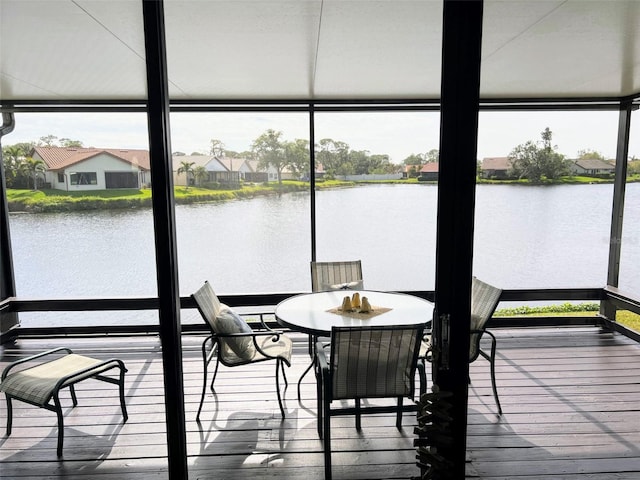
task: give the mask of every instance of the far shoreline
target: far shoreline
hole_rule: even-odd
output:
[[[57,213],[77,211],[116,210],[148,208],[152,206],[150,189],[103,190],[72,192],[53,190],[25,190],[7,189],[8,209],[10,214],[41,213]],[[175,205],[213,203],[298,192],[309,191],[309,183],[301,181],[283,180],[281,184],[275,182],[267,184],[244,184],[230,188],[218,188],[214,189],[178,186],[174,188]],[[580,177],[563,177],[562,179],[533,182],[525,180],[491,179],[477,179],[477,185],[510,185],[539,187],[543,186],[611,184],[615,180],[610,178]],[[391,184],[437,186],[437,180],[419,181],[415,178],[409,179],[359,181],[321,180],[316,182],[316,190],[354,187],[381,184]],[[640,176],[627,177],[627,183],[640,182]]]

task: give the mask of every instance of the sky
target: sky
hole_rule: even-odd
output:
[[[558,152],[569,158],[575,158],[580,150],[595,150],[608,158],[614,158],[616,153],[618,112],[579,112],[480,112],[477,158],[506,156],[517,146],[528,141],[539,141],[541,132],[548,126],[553,133],[553,142]],[[316,142],[323,138],[346,142],[352,150],[365,150],[372,154],[388,154],[392,162],[398,164],[411,154],[423,153],[439,147],[439,115],[435,112],[380,112],[352,113],[315,113]],[[309,119],[307,113],[173,113],[171,117],[172,151],[208,153],[211,139],[221,140],[227,149],[239,152],[249,150],[253,141],[269,128],[282,132],[282,140],[290,141],[299,138],[308,138]],[[139,113],[17,113],[15,130],[2,139],[3,146],[21,142],[34,141],[48,135],[82,141],[85,147],[148,149],[146,115]],[[640,116],[637,112],[632,115],[631,137],[629,155],[640,158]]]

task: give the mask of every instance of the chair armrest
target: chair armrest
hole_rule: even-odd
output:
[[[240,333],[219,334],[217,333],[212,336],[222,338],[235,338],[248,337],[271,336],[276,336],[278,337],[284,333],[280,331],[271,330],[264,332],[252,332]]]
[[[274,332],[276,331],[274,330],[265,323],[263,316],[260,316],[259,322],[262,328],[267,331]],[[280,333],[282,333],[281,331]]]
[[[7,376],[10,370],[17,366],[33,360],[64,351],[65,351],[69,354],[73,353],[71,349],[64,347],[60,347],[55,349],[50,350],[18,360],[8,365],[4,370],[1,377],[1,380],[4,380]]]
[[[328,371],[329,367],[328,365],[327,354],[324,348],[330,346],[322,342],[316,342],[316,357],[320,370],[324,371]]]

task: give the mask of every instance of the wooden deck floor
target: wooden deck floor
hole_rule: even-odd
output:
[[[482,358],[472,365],[469,416],[467,478],[491,480],[551,478],[555,480],[640,479],[640,345],[620,335],[589,328],[497,330],[499,351],[497,375],[504,416],[496,417],[487,364]],[[79,406],[73,409],[66,393],[64,460],[56,459],[56,421],[54,413],[14,401],[14,425],[12,437],[5,438],[6,404],[0,401],[0,479],[166,479],[167,475],[162,374],[159,341],[154,337],[103,337],[91,338],[25,339],[2,349],[0,368],[20,357],[57,346],[69,346],[77,352],[105,358],[123,358],[129,370],[126,381],[129,421],[122,425],[116,387],[89,380],[77,385]],[[295,383],[308,362],[303,337],[298,337],[293,365],[288,372],[290,384],[286,394],[287,419],[281,423],[270,363],[232,369],[221,367],[216,396],[207,395],[201,425],[194,422],[201,384],[200,336],[183,337],[189,468],[189,479],[323,479],[322,448],[316,433],[314,376],[305,378],[302,402],[297,401]],[[355,431],[352,418],[333,418],[334,479],[407,479],[418,474],[412,442],[415,418],[407,413],[402,432],[395,429],[392,416],[364,417],[362,432]]]

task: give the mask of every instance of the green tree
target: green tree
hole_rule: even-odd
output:
[[[556,147],[551,145],[552,133],[548,127],[541,133],[542,140],[536,143],[529,141],[514,148],[509,156],[512,166],[510,171],[510,175],[520,178],[525,178],[534,181],[539,181],[544,178],[551,179],[558,178],[569,173],[568,164],[563,155],[556,152]]]
[[[349,157],[349,146],[347,143],[340,141],[336,141],[329,138],[321,139],[316,149],[316,158],[319,163],[323,165],[325,174],[328,178],[331,178],[342,171],[348,170],[347,162],[350,166]]]
[[[180,162],[180,166],[177,171],[177,175],[185,174],[186,180],[186,186],[188,189],[190,178],[193,178],[194,168],[195,162],[191,162],[184,160]]]
[[[37,145],[40,146],[45,146],[49,147],[56,146],[57,141],[58,137],[54,135],[50,134],[45,136],[40,137],[40,138]]]
[[[204,166],[200,165],[193,168],[193,175],[196,186],[201,186],[203,182],[207,180],[209,175],[208,172]]]
[[[640,174],[640,159],[638,159],[634,156],[632,156],[628,159],[627,170],[627,174],[630,175],[635,175]]]
[[[25,177],[32,179],[33,183],[33,190],[37,190],[37,179],[39,173],[43,175],[46,170],[46,165],[44,161],[40,159],[35,159],[31,157],[26,157],[22,162],[20,167],[24,173]]]
[[[368,151],[364,150],[359,151],[351,150],[349,153],[349,164],[353,169],[353,174],[360,175],[370,173],[371,165],[371,160]]]
[[[59,141],[60,146],[67,148],[82,148],[83,146],[83,142],[78,140],[74,140],[66,138],[60,138]]]
[[[287,164],[285,153],[285,146],[281,140],[282,132],[280,131],[277,132],[272,129],[269,129],[256,139],[252,145],[252,149],[259,162],[259,168],[266,169],[271,166],[276,170],[279,184],[282,184],[282,172]]]
[[[19,174],[19,167],[20,163],[25,156],[24,150],[17,145],[9,145],[2,148],[3,164],[5,172],[5,179],[7,188],[15,188],[16,184],[16,180]]]
[[[224,143],[220,140],[216,139],[212,139],[210,142],[210,155],[212,155],[216,157],[221,158],[225,156],[225,147]]]
[[[386,154],[374,154],[369,157],[369,169],[368,173],[375,174],[382,174],[393,173],[398,168],[392,164],[388,155]]]
[[[293,141],[284,143],[285,160],[287,165],[295,175],[299,178],[305,177],[309,175],[310,156],[309,143],[306,139],[296,139]]]
[[[578,151],[578,159],[597,159],[601,160],[606,161],[605,157],[599,152],[598,151],[590,150],[586,149],[588,150],[582,150]]]
[[[422,154],[414,154],[412,153],[407,157],[403,160],[403,164],[406,165],[422,165],[424,162],[424,155]]]
[[[3,163],[5,171],[5,180],[7,188],[29,188],[31,176],[25,163],[25,159],[29,156],[34,146],[34,142],[21,142],[12,145],[8,145],[2,148],[3,155]]]
[[[426,163],[435,163],[439,161],[439,150],[437,149],[432,149],[430,150],[424,154],[424,158]]]

